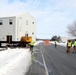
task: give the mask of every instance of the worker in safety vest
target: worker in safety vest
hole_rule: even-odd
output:
[[[57,41],[55,39],[54,44],[55,42],[55,47],[57,47]]]
[[[72,53],[76,52],[76,38],[74,41],[74,52]]]
[[[70,53],[70,50],[72,46],[72,43],[70,39],[67,43],[67,53]]]
[[[35,41],[31,40],[30,45],[30,51],[33,52],[34,42]]]

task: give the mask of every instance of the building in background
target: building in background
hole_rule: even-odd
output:
[[[0,41],[8,41],[9,39],[7,38],[10,38],[10,40],[15,41],[20,41],[22,36],[31,36],[34,41],[36,41],[36,24],[35,20],[31,15],[27,13],[22,13],[24,14],[17,14],[7,15],[7,14],[2,16],[1,18],[0,16]]]
[[[67,42],[68,38],[69,37],[61,37],[61,41],[64,43]]]

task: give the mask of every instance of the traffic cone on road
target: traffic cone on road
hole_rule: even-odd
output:
[[[45,40],[44,43],[49,45],[50,43],[50,41],[49,40]]]

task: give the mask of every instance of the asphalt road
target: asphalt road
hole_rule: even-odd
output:
[[[35,58],[32,62],[32,64],[30,68],[28,73],[26,74],[29,75],[46,75],[45,71],[46,73],[45,69],[42,57],[42,55],[43,53],[43,55],[45,60],[45,62],[48,70],[48,74],[51,75],[76,75],[76,53],[72,53],[73,49],[72,48],[70,53],[66,53],[66,47],[58,45],[55,49],[54,44],[46,45],[48,44],[40,43],[40,44],[34,47],[35,52],[34,55]],[[42,54],[41,54],[41,50],[42,52]]]

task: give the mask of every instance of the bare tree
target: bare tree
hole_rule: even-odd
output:
[[[74,23],[68,25],[67,27],[68,31],[69,34],[75,37],[76,37],[76,21],[72,22]]]

